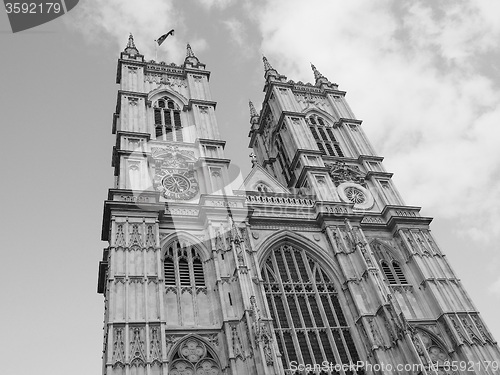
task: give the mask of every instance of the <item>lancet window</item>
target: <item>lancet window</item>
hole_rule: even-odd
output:
[[[318,148],[324,155],[344,157],[344,155],[330,125],[327,124],[325,120],[321,117],[314,114],[308,117],[308,121],[310,128],[312,134],[317,144]]]
[[[318,369],[325,360],[329,363],[347,364],[358,361],[359,357],[346,319],[339,301],[334,283],[324,270],[303,250],[286,244],[274,249],[268,257],[262,270],[266,295],[274,325],[278,345],[282,356],[283,364],[287,374],[293,370],[294,364],[317,364]],[[324,369],[313,374],[334,374]]]
[[[179,106],[171,99],[164,97],[154,103],[154,122],[156,139],[170,141],[183,141],[181,119]]]

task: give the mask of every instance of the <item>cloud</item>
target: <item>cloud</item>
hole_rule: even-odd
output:
[[[231,39],[235,43],[240,47],[244,46],[246,39],[246,32],[243,23],[235,18],[232,18],[221,22],[227,30]]]
[[[137,46],[141,54],[144,54],[148,60],[155,56],[155,45],[154,40],[171,29],[178,31],[185,29],[183,18],[175,6],[173,0],[148,0],[146,6],[144,0],[109,0],[105,1],[95,0],[85,0],[64,18],[66,23],[71,27],[83,33],[90,43],[104,43],[112,39],[115,47],[123,50],[126,44],[129,33],[133,34]],[[159,58],[171,61],[182,61],[185,53],[185,41],[174,37],[165,42],[170,46],[167,50],[163,44],[160,48]],[[162,55],[168,53],[168,57]]]
[[[499,22],[490,12],[500,13],[500,6],[491,1],[436,2],[420,1],[405,3],[367,0],[355,2],[323,1],[276,0],[255,6],[252,13],[263,36],[262,49],[277,70],[292,80],[313,81],[308,62],[312,61],[324,75],[340,84],[340,88],[348,91],[347,99],[358,117],[364,120],[363,127],[379,154],[386,156],[385,168],[395,173],[395,181],[407,203],[425,207],[423,211],[458,220],[462,231],[477,239],[492,240],[492,234],[499,236],[500,204],[500,148],[497,144],[500,137],[500,78],[481,68],[495,49],[500,36]]]
[[[495,294],[500,296],[500,276],[497,280],[488,287],[488,291],[493,294]]]
[[[226,8],[234,2],[234,0],[198,0],[199,3],[206,8],[209,9],[213,8],[224,9]]]

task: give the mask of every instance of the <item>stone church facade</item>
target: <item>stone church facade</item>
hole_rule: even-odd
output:
[[[430,218],[420,216],[420,208],[405,205],[387,172],[345,99],[345,93],[312,66],[315,84],[289,81],[264,58],[265,96],[260,112],[250,103],[250,143],[253,167],[241,186],[231,186],[228,171],[229,161],[224,155],[225,142],[219,133],[209,83],[210,73],[188,45],[186,58],[182,65],[146,61],[130,38],[118,61],[117,78],[119,88],[112,130],[116,137],[112,160],[116,182],[104,204],[102,239],[109,242],[99,266],[98,292],[105,296],[103,375],[213,375],[352,374],[498,374],[499,348],[429,230]]]

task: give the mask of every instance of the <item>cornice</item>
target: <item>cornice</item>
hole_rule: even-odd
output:
[[[187,109],[190,110],[192,109],[193,104],[200,105],[209,106],[213,106],[214,110],[216,108],[217,102],[213,101],[204,100],[198,99],[189,99]]]

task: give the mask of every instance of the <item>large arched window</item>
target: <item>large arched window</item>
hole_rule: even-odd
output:
[[[321,117],[314,114],[307,117],[310,128],[312,134],[317,144],[318,148],[324,155],[334,156],[345,157],[340,147],[339,143],[335,137],[331,126],[326,124],[326,121]]]
[[[187,326],[198,325],[205,325],[210,324],[210,317],[207,311],[210,311],[210,307],[203,263],[195,246],[183,241],[177,239],[167,245],[163,261],[164,281],[166,295],[164,299],[169,321],[173,325],[183,325]]]
[[[171,141],[183,141],[180,111],[179,107],[173,100],[166,97],[164,97],[154,102],[154,111],[155,133],[157,139]]]
[[[317,363],[320,367],[323,362],[343,364],[356,363],[359,359],[348,325],[339,302],[334,284],[322,268],[302,250],[289,245],[283,245],[273,250],[266,261],[262,271],[267,299],[274,323],[275,333],[285,369],[291,371],[294,364],[313,365]],[[331,374],[327,371],[318,371],[314,374]]]

